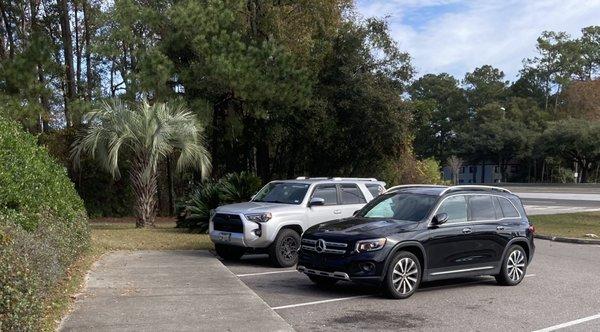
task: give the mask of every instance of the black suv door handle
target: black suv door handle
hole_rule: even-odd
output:
[[[470,234],[472,232],[472,228],[468,227],[466,228],[465,228],[461,231],[465,234]]]
[[[497,226],[496,229],[500,231],[505,229],[505,227],[503,226]]]

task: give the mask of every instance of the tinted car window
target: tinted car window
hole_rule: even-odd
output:
[[[487,195],[474,195],[469,197],[469,202],[470,216],[469,220],[472,221],[495,220],[496,218],[494,208],[492,203],[491,196]]]
[[[437,214],[444,213],[448,215],[447,223],[466,222],[467,220],[467,204],[465,196],[461,195],[452,196],[444,200],[438,209]]]
[[[496,219],[500,219],[504,218],[504,216],[500,206],[499,198],[496,196],[492,196],[492,201],[494,206],[495,216],[496,214]]]
[[[373,184],[367,184],[366,186],[367,188],[374,198],[378,196],[382,193],[383,193],[384,189],[381,185]]]
[[[395,193],[391,194],[383,194],[369,203],[358,215],[368,218],[387,218],[399,220],[416,221],[422,220],[430,210],[438,197],[433,196],[414,194],[404,194]]]
[[[500,206],[503,214],[505,218],[515,218],[519,217],[519,214],[513,205],[509,200],[505,198],[499,197]]]
[[[262,202],[282,203],[291,204],[300,204],[304,198],[310,184],[296,183],[274,182],[267,185],[257,193],[253,201]]]
[[[340,187],[341,196],[341,200],[342,204],[362,204],[367,203],[362,193],[356,184],[341,184]]]
[[[337,197],[337,191],[335,183],[330,185],[320,185],[315,188],[312,198],[321,198],[325,200],[325,204],[323,205],[334,205],[338,204]]]

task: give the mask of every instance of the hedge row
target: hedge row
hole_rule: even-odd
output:
[[[86,212],[82,201],[77,194],[64,169],[51,158],[45,149],[37,145],[35,137],[21,130],[19,124],[0,118],[0,331],[8,330],[38,330],[43,314],[42,303],[57,281],[64,276],[66,269],[89,245],[90,235]]]

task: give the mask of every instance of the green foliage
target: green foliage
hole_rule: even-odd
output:
[[[156,103],[151,105],[146,101],[130,107],[116,99],[112,104],[107,103],[101,108],[86,115],[89,124],[73,144],[72,155],[75,162],[79,163],[84,154],[99,161],[114,178],[120,178],[120,166],[119,159],[125,154],[131,154],[131,181],[136,201],[135,206],[138,227],[153,226],[156,214],[157,170],[160,162],[169,156],[176,155],[176,170],[181,172],[188,168],[200,170],[202,176],[206,176],[211,167],[210,157],[204,141],[203,129],[194,115],[180,104],[169,105],[164,103]]]
[[[0,330],[37,330],[42,313],[41,303],[58,279],[64,276],[67,268],[89,244],[90,237],[86,214],[82,201],[78,196],[64,169],[51,158],[44,148],[37,146],[35,137],[22,131],[17,123],[0,118],[0,209],[0,285]]]
[[[262,184],[260,179],[256,175],[249,172],[243,172],[239,173],[231,173],[226,175],[217,181],[206,180],[197,188],[193,190],[189,197],[179,208],[177,227],[187,228],[194,231],[203,232],[207,232],[211,210],[221,205],[233,203],[249,201],[254,194],[261,188]]]
[[[537,143],[539,153],[548,156],[560,156],[568,163],[577,163],[579,169],[581,182],[587,182],[589,174],[594,163],[600,162],[600,122],[594,122],[578,119],[568,119],[559,121],[551,124],[547,130],[541,135]]]

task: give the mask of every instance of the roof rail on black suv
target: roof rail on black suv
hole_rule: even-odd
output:
[[[391,298],[406,298],[412,295],[423,281],[484,275],[493,275],[500,284],[517,285],[522,281],[535,250],[533,238],[534,228],[529,222],[520,199],[508,190],[499,187],[471,185],[450,187],[430,185],[407,185],[393,187],[367,204],[351,218],[327,222],[311,227],[303,234],[297,269],[308,275],[311,280],[320,284],[333,284],[339,280],[367,282],[381,285]]]

